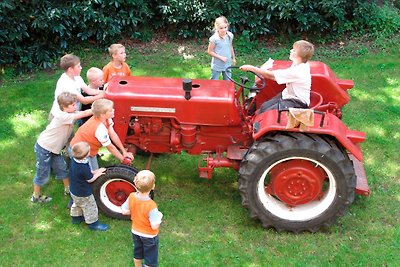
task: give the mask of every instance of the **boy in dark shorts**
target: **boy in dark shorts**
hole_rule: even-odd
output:
[[[139,171],[133,180],[138,191],[130,194],[128,198],[122,206],[122,213],[126,215],[130,214],[132,222],[132,227],[131,229],[134,246],[134,261],[135,267],[142,267],[142,260],[144,259],[145,266],[149,266],[153,267],[158,265],[158,245],[159,243],[158,238],[159,228],[163,215],[162,213],[158,211],[157,204],[150,198],[149,194],[155,187],[155,177],[154,173],[148,170]]]

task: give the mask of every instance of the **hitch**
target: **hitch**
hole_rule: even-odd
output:
[[[198,161],[198,167],[199,177],[202,178],[211,179],[214,168],[218,168],[222,167],[231,168],[238,170],[240,165],[240,161],[236,160],[228,159],[227,157],[221,156],[222,154],[217,155],[214,159],[209,153],[206,157]],[[201,166],[201,161],[206,162],[206,166]]]

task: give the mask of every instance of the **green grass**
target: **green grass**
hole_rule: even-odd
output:
[[[397,43],[392,40],[371,45],[367,50],[385,46],[383,51],[365,52],[361,45],[344,46],[342,50],[331,47],[319,47],[314,59],[327,63],[340,78],[355,80],[355,88],[350,91],[351,101],[344,109],[344,121],[351,128],[366,132],[367,140],[362,144],[365,160],[365,166],[372,193],[370,197],[357,197],[346,216],[339,219],[336,224],[315,234],[303,233],[296,235],[289,233],[279,233],[272,229],[264,230],[258,222],[249,218],[248,211],[241,206],[241,201],[237,188],[237,173],[229,169],[217,169],[212,180],[205,180],[197,177],[197,157],[186,155],[160,155],[153,160],[152,169],[157,175],[156,200],[165,216],[160,233],[160,266],[397,266],[400,261],[400,186],[400,163],[398,155],[400,148],[400,61]],[[110,225],[110,230],[103,233],[89,231],[86,227],[71,225],[67,206],[68,198],[62,195],[63,185],[52,178],[42,191],[54,197],[53,201],[45,205],[32,204],[29,200],[32,192],[32,180],[35,170],[35,156],[33,146],[39,133],[44,129],[52,102],[56,81],[62,72],[56,71],[4,80],[1,88],[2,100],[0,104],[0,164],[1,168],[0,187],[0,266],[132,266],[130,222],[111,219],[100,215],[100,220]],[[209,58],[205,53],[206,45],[181,44],[160,44],[156,46],[139,46],[128,49],[130,53],[128,62],[132,67],[133,75],[196,78],[209,78]],[[265,47],[247,55],[238,50],[238,63],[260,64],[270,56],[276,59],[287,59],[288,47],[273,48]],[[82,59],[82,78],[90,66],[102,67],[108,60],[106,54],[97,50],[76,52]],[[134,164],[139,168],[145,168],[147,158],[137,156]],[[100,165],[106,166],[115,163],[111,157],[105,156]]]

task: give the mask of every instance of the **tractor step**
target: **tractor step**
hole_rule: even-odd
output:
[[[370,194],[370,190],[366,176],[366,172],[365,171],[364,166],[359,160],[354,157],[354,155],[349,153],[349,157],[353,163],[354,169],[357,177],[356,194],[365,196],[369,196]]]

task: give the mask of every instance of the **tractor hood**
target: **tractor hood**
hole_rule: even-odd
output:
[[[197,79],[191,80],[191,84],[183,84],[188,79],[176,78],[163,78],[132,76],[126,77],[119,77],[115,76],[110,82],[107,90],[105,94],[107,99],[114,101],[115,115],[115,120],[129,121],[133,117],[154,117],[175,118],[179,124],[185,124],[223,126],[230,126],[242,124],[235,98],[235,87],[233,83],[228,81],[201,80]],[[190,93],[184,91],[184,86],[187,91]]]

